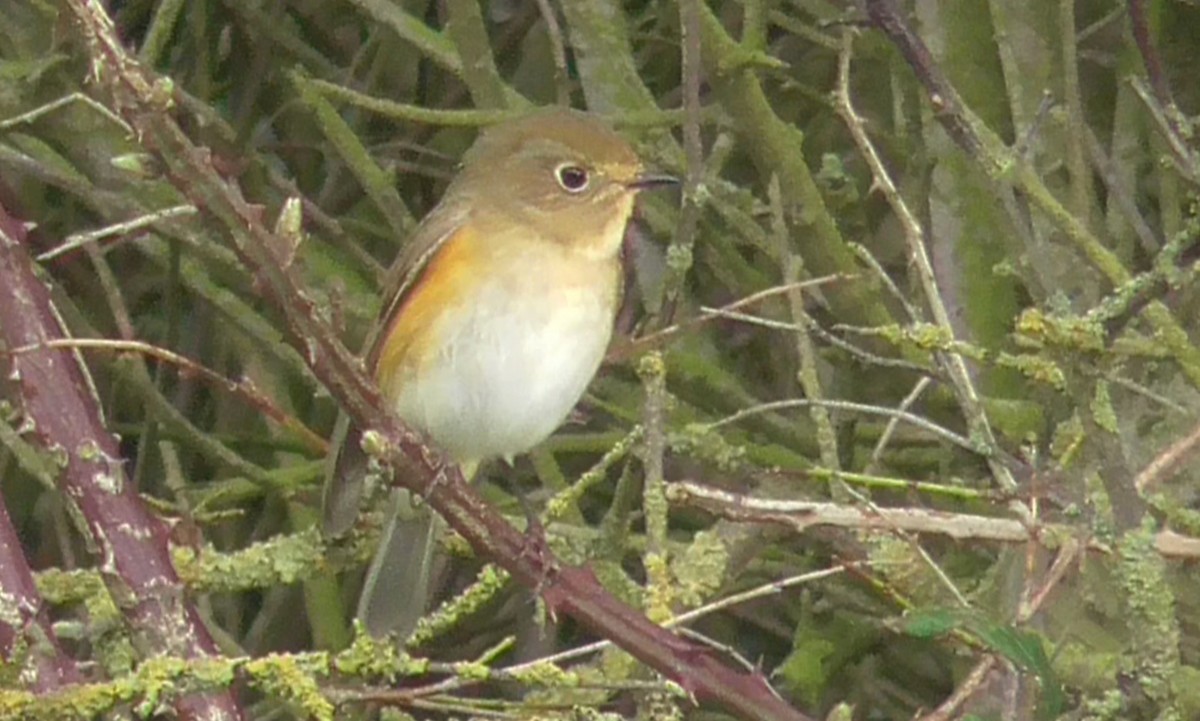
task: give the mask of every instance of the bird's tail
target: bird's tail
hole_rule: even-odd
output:
[[[379,547],[368,570],[356,614],[372,637],[380,637],[395,631],[402,639],[409,635],[428,607],[436,541],[445,523],[425,505],[416,505],[407,491],[398,489],[393,491],[393,507],[383,531]]]
[[[358,516],[364,488],[367,468],[367,458],[361,447],[361,433],[351,424],[347,415],[342,412],[338,419],[330,445],[336,449],[330,458],[323,498],[322,521],[323,534],[330,537],[342,536],[349,531]]]

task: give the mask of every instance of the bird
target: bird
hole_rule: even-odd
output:
[[[639,192],[676,183],[674,177],[649,170],[629,142],[595,114],[564,108],[548,108],[483,128],[437,205],[422,220],[390,269],[381,314],[366,345],[365,363],[393,412],[459,465],[469,480],[483,461],[512,458],[533,448],[556,430],[580,399],[605,358],[622,294],[622,242]],[[366,575],[356,615],[371,636],[409,635],[429,604],[431,567],[441,520],[409,492],[396,488],[378,549]],[[359,432],[344,419],[339,420],[323,501],[323,532],[328,536],[345,535],[358,517],[368,465]]]

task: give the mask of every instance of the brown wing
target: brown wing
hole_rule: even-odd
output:
[[[389,269],[383,296],[387,300],[367,340],[366,366],[374,376],[385,329],[391,326],[395,315],[403,306],[411,291],[417,286],[430,261],[467,219],[469,203],[440,204],[427,216]],[[361,433],[342,413],[335,428],[333,440],[334,453],[330,457],[323,499],[323,530],[326,535],[337,536],[346,533],[356,520],[363,491],[367,459],[361,448]]]
[[[468,215],[466,203],[441,204],[429,213],[415,232],[413,238],[399,254],[387,272],[382,297],[389,300],[381,308],[381,312],[367,341],[368,352],[366,358],[368,368],[374,372],[380,346],[379,335],[391,325],[395,315],[407,300],[410,292],[418,285],[422,274],[429,265],[430,260],[441,250],[445,243],[465,222]]]

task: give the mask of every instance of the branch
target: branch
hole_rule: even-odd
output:
[[[10,357],[17,396],[38,446],[61,461],[58,483],[64,495],[79,508],[89,540],[100,560],[99,571],[134,635],[149,655],[175,655],[189,660],[217,655],[215,644],[193,608],[184,599],[184,589],[170,561],[167,527],[148,513],[123,469],[117,441],[105,428],[90,378],[78,355],[70,351],[44,348]],[[25,229],[0,207],[0,339],[9,348],[40,345],[62,339],[65,335],[45,284],[37,276],[25,244]],[[241,711],[229,691],[183,695],[174,702],[177,713],[183,719],[241,719]]]
[[[1151,35],[1150,22],[1148,18],[1145,0],[1127,0],[1127,8],[1133,37],[1143,61],[1150,87],[1158,108],[1151,108],[1164,122],[1167,132],[1168,145],[1184,166],[1187,177],[1195,182],[1197,171],[1197,159],[1190,149],[1187,141],[1191,139],[1191,130],[1187,128],[1188,122],[1181,112],[1173,96],[1160,55]]]
[[[42,597],[38,592],[30,569],[23,554],[21,544],[4,504],[0,502],[0,596],[4,600],[0,604],[0,662],[18,667],[29,688],[40,695],[67,684],[79,683],[82,678],[72,659],[64,654],[53,631]]]
[[[1016,520],[913,508],[880,508],[866,509],[837,503],[762,499],[736,494],[690,482],[674,482],[667,485],[668,499],[674,503],[702,508],[725,519],[742,522],[784,525],[798,532],[819,526],[942,534],[958,540],[978,540],[1019,543],[1079,535],[1079,529],[1067,525],[1047,524],[1031,526]],[[1154,548],[1162,557],[1200,558],[1200,540],[1165,530],[1154,535]],[[1087,547],[1094,551],[1111,553],[1113,548],[1092,538]]]

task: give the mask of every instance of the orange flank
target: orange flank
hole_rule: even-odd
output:
[[[461,304],[471,288],[479,282],[480,263],[485,261],[480,252],[476,233],[464,224],[444,240],[408,293],[408,297],[394,310],[384,337],[378,341],[382,344],[373,373],[386,397],[397,397],[401,383],[415,371],[428,349],[429,343],[438,336],[439,316]]]

